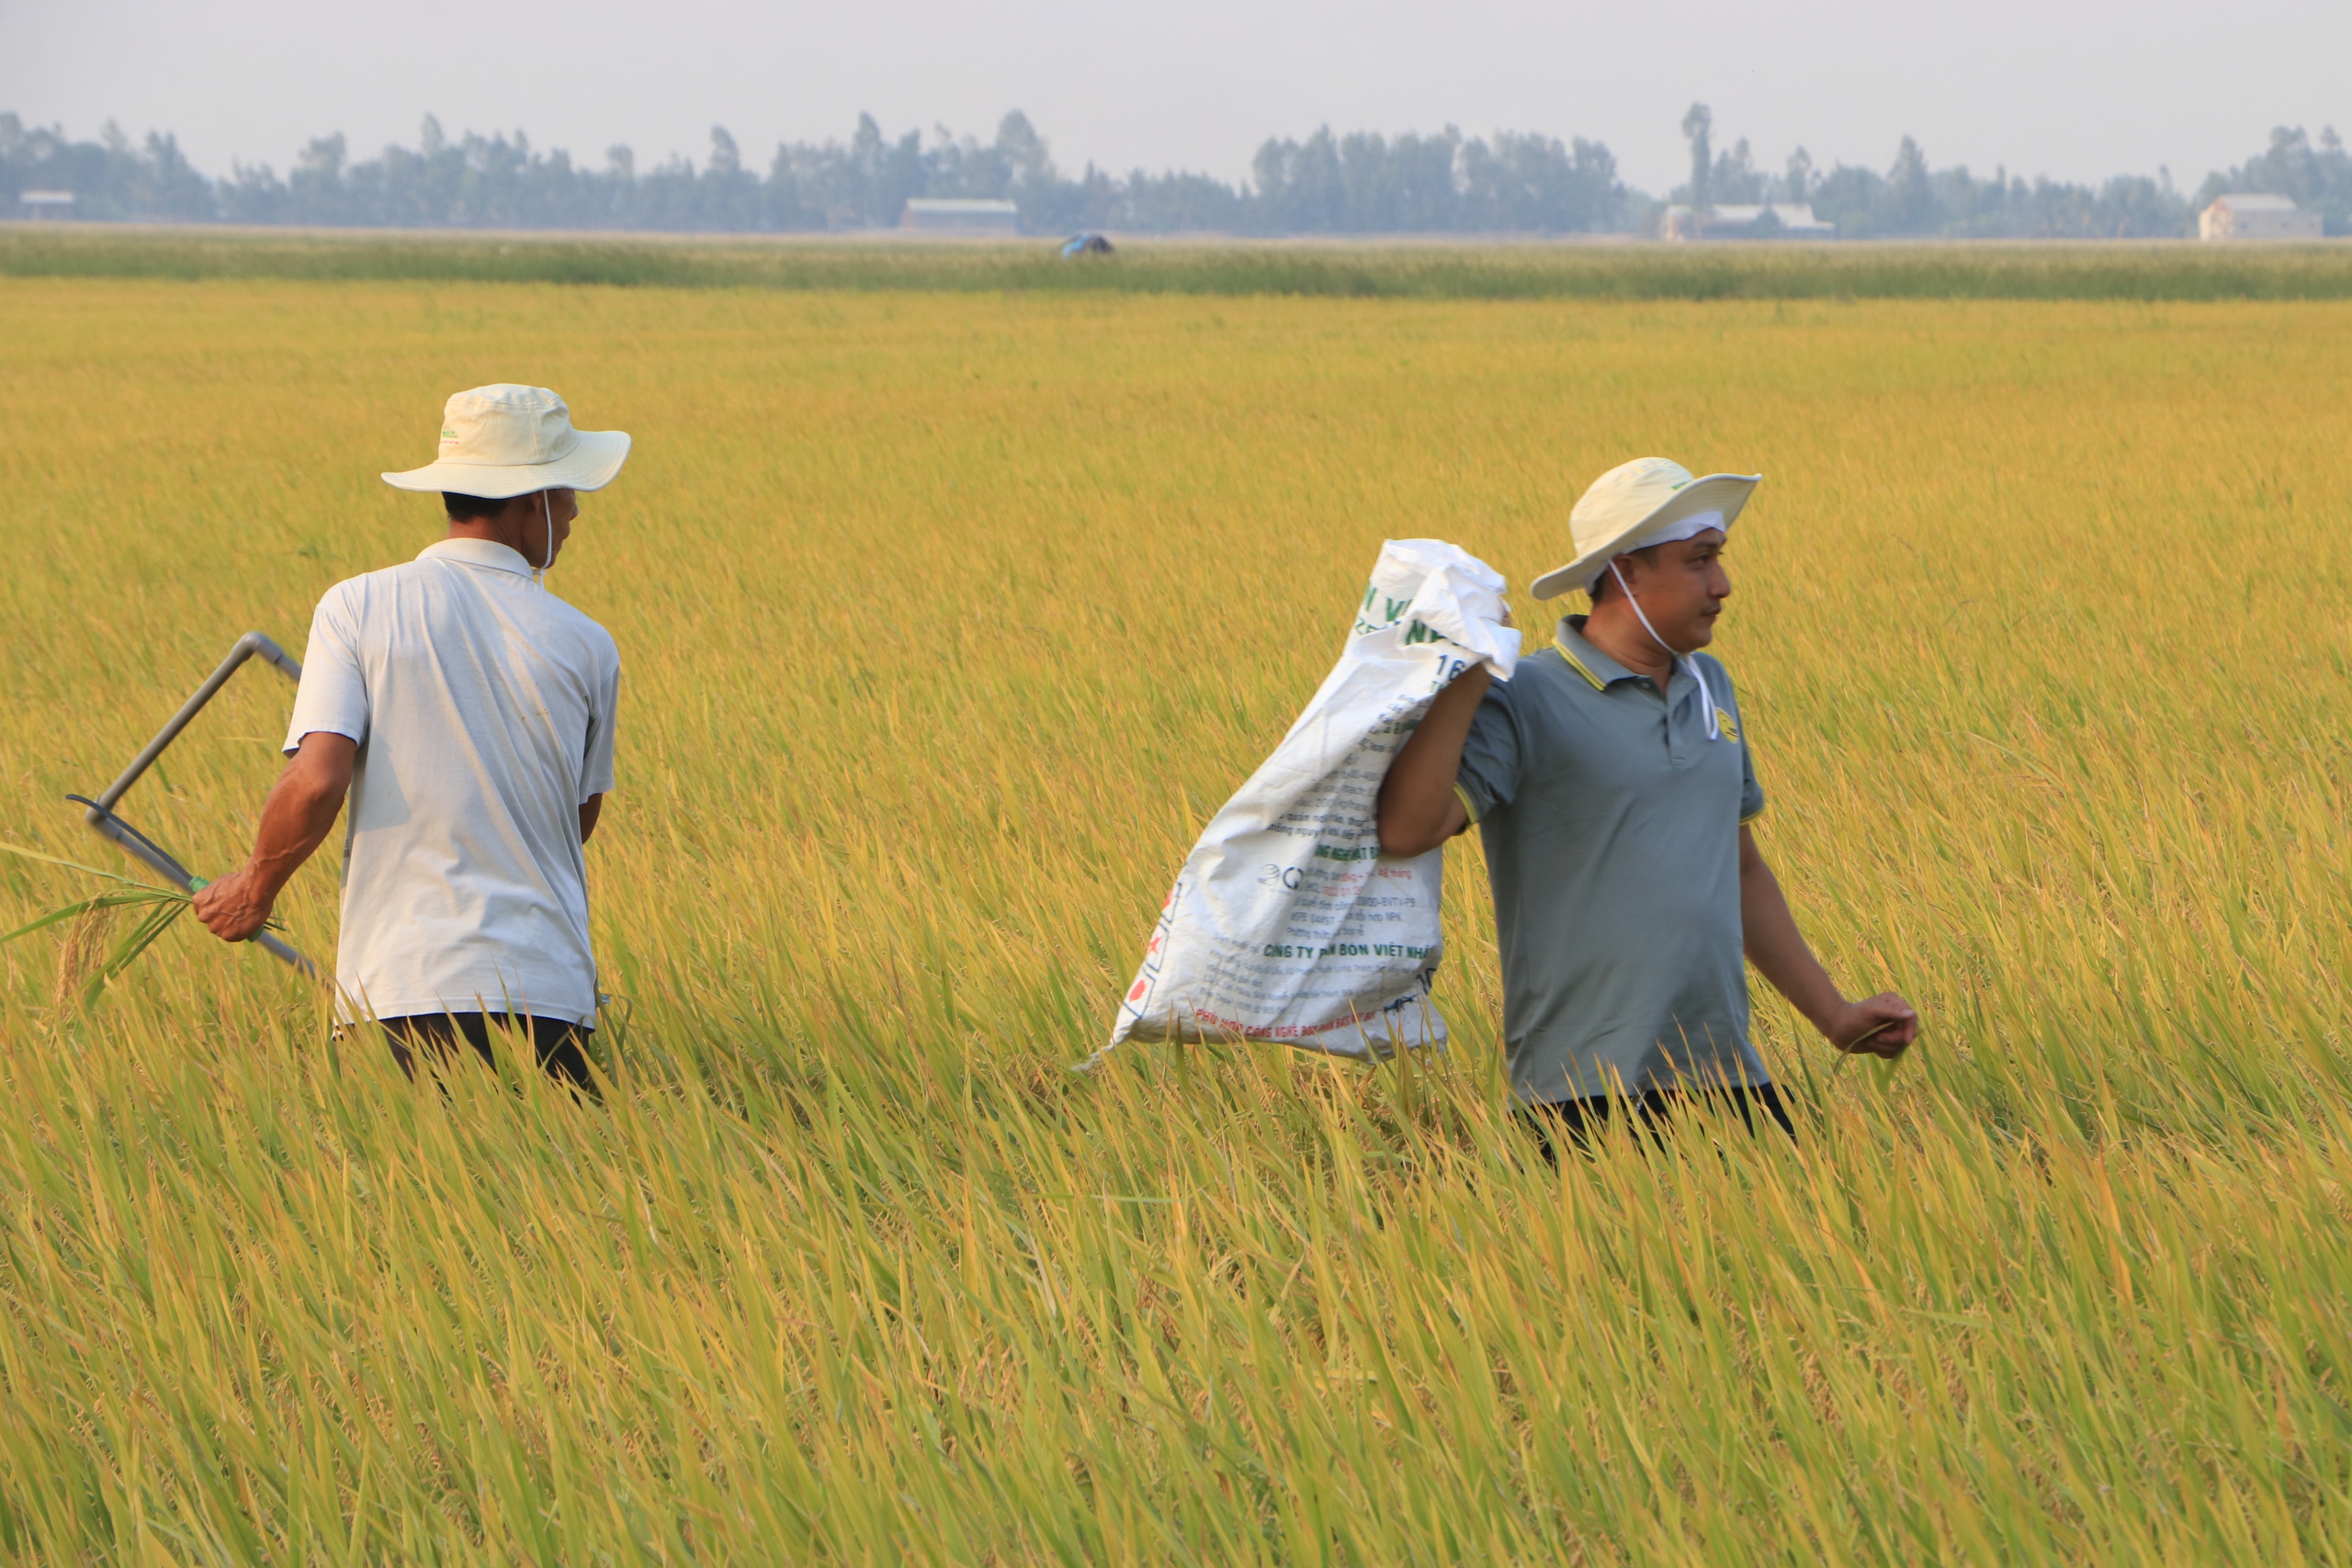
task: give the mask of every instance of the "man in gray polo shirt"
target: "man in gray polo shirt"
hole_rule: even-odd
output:
[[[1498,686],[1476,666],[1442,693],[1394,762],[1380,796],[1383,850],[1396,856],[1423,853],[1476,823],[1485,838],[1496,905],[1505,992],[1505,1043],[1514,1093],[1578,1139],[1623,1096],[1648,1122],[1687,1092],[1725,1099],[1751,1123],[1753,1108],[1791,1125],[1750,1040],[1743,954],[1838,1048],[1894,1057],[1910,1045],[1917,1017],[1896,994],[1847,1000],[1811,952],[1748,826],[1765,808],[1730,676],[1703,648],[1731,589],[1719,558],[1728,531],[1758,479],[1726,474],[1696,479],[1678,464],[1645,457],[1601,477],[1570,516],[1577,558],[1533,585],[1539,600],[1578,587],[1593,596],[1592,614],[1561,620],[1553,646],[1522,660],[1512,681]]]

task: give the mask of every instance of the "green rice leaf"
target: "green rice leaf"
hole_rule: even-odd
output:
[[[50,912],[0,937],[0,945],[14,942],[19,938],[107,906],[104,899],[93,898],[66,906]]]
[[[19,857],[76,871],[152,892],[168,896],[186,897],[171,889],[158,888],[132,878],[10,844],[0,843],[0,852]]]
[[[158,904],[185,904],[189,901],[184,897],[155,890],[142,889],[132,893],[104,895],[64,906],[0,937],[0,944],[5,944],[19,938],[98,909]]]

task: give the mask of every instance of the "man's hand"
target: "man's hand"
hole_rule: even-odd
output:
[[[196,894],[193,905],[197,918],[206,928],[221,940],[232,942],[248,941],[265,927],[274,907],[276,890],[263,886],[249,870],[242,870],[205,886]]]
[[[1823,1034],[1843,1053],[1872,1055],[1890,1060],[1900,1057],[1917,1038],[1919,1024],[1916,1011],[1898,994],[1887,992],[1856,1002],[1841,1001],[1831,1018],[1823,1024]]]
[[[227,942],[248,941],[263,928],[283,886],[326,837],[340,812],[354,775],[357,742],[329,730],[307,733],[266,802],[254,850],[243,868],[198,891],[193,903],[198,918],[215,935]]]

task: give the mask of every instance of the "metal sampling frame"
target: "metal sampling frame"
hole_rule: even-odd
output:
[[[84,818],[91,829],[185,891],[194,892],[207,884],[116,813],[113,807],[247,660],[257,656],[299,685],[301,664],[262,632],[246,632],[183,705],[122,772],[96,799],[69,795],[68,799],[85,807]],[[250,941],[309,978],[319,978],[319,971],[313,962],[265,930]]]

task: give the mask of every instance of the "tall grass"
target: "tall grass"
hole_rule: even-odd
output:
[[[0,1551],[37,1562],[2339,1562],[2352,1556],[2347,1089],[2346,498],[2339,474],[2352,309],[2332,304],[1516,303],[634,291],[529,286],[17,281],[0,288],[0,477],[7,835],[51,853],[94,854],[60,795],[107,777],[243,629],[295,637],[328,582],[410,556],[435,533],[430,505],[374,480],[426,455],[445,393],[492,378],[544,381],[639,445],[552,579],[623,647],[622,781],[590,853],[605,987],[630,999],[595,1050],[616,1088],[595,1107],[518,1073],[418,1090],[279,969],[181,924],[88,1010],[58,997],[33,938],[0,951]],[[1902,986],[1928,1017],[1928,1039],[1883,1090],[1760,1005],[1761,1048],[1800,1110],[1798,1148],[1686,1125],[1665,1151],[1545,1166],[1510,1117],[1496,1064],[1498,983],[1475,844],[1453,852],[1446,1055],[1375,1071],[1263,1049],[1133,1049],[1078,1079],[1182,851],[1321,675],[1380,537],[1442,535],[1526,581],[1558,561],[1567,504],[1595,471],[1646,450],[1770,476],[1740,526],[1725,635],[1772,803],[1761,831],[1816,942],[1852,987]],[[123,809],[204,874],[233,863],[273,767],[287,695],[258,674],[228,692]],[[0,863],[0,924],[79,891],[34,863]],[[331,852],[283,910],[298,946],[332,946]]]
[[[2352,245],[2331,243],[2272,245],[2126,243],[1758,244],[1461,243],[1413,239],[1327,243],[1126,240],[1114,256],[1063,260],[1056,239],[953,243],[799,236],[739,238],[214,230],[0,225],[0,276],[529,282],[667,288],[1323,296],[1351,298],[1664,299],[1908,298],[2164,300],[2352,299]]]

